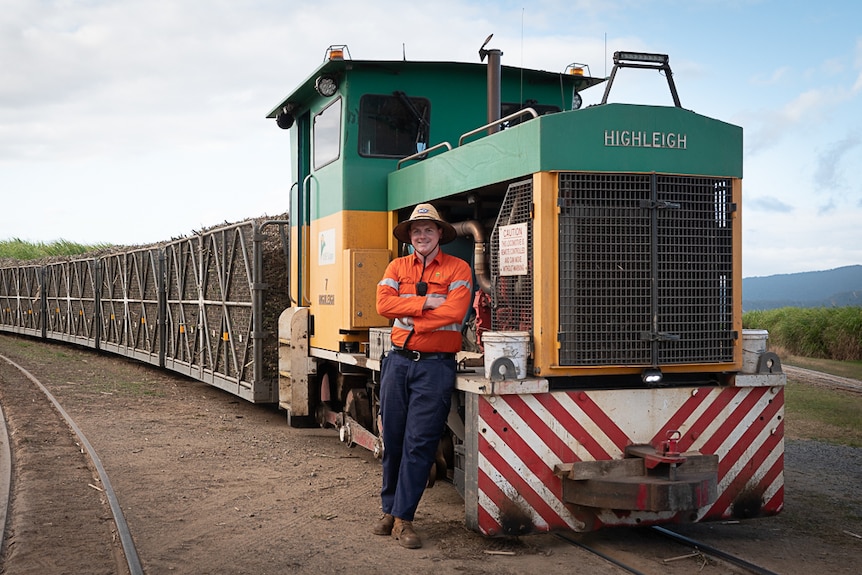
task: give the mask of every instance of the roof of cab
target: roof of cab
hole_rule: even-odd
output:
[[[316,97],[315,84],[317,77],[327,74],[339,77],[349,71],[367,69],[390,70],[395,74],[407,69],[460,68],[472,68],[483,73],[487,66],[481,63],[472,63],[437,61],[397,61],[334,59],[325,62],[314,71],[285,98],[267,114],[266,118],[275,118],[285,107],[289,111],[299,108],[306,102]],[[541,82],[559,82],[566,88],[576,87],[580,91],[605,81],[605,79],[585,76],[580,76],[557,72],[502,66],[502,75],[516,73],[523,76],[524,81]]]

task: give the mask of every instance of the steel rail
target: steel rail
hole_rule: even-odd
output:
[[[581,548],[601,558],[634,575],[645,575],[644,573],[590,546],[577,541],[561,533],[553,533],[556,537],[570,544]]]
[[[2,503],[2,507],[0,507],[0,557],[5,551],[5,536],[3,536],[5,529],[11,496],[11,477],[12,473],[11,456],[11,447],[9,441],[9,437],[4,413],[0,405],[0,503]]]
[[[41,390],[52,403],[78,437],[81,443],[85,448],[99,474],[100,480],[112,511],[127,562],[131,575],[143,575],[143,570],[137,552],[121,507],[105,470],[98,455],[81,430],[46,387],[34,376],[24,368],[10,359],[0,354],[0,359],[19,370],[23,374]]]
[[[749,562],[741,558],[669,530],[666,528],[658,526],[651,526],[652,530],[668,538],[702,552],[707,555],[716,557],[734,564],[758,575],[778,575],[777,573]]]

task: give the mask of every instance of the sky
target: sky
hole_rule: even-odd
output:
[[[291,178],[287,134],[264,116],[322,63],[328,45],[346,45],[353,59],[479,61],[478,51],[487,35],[495,34],[488,47],[503,50],[502,64],[562,72],[571,63],[586,63],[592,76],[609,75],[614,50],[668,53],[682,107],[744,128],[743,227],[743,277],[825,270],[862,263],[862,26],[862,4],[856,0],[797,1],[793,0],[530,0],[437,0],[433,3],[257,0],[0,0],[0,239],[141,245],[182,237],[213,225],[286,212]],[[613,87],[611,101],[672,105],[666,81],[656,73],[622,70]],[[583,92],[584,106],[601,101],[602,86]]]

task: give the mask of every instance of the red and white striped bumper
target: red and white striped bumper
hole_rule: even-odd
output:
[[[560,530],[586,531],[605,526],[627,526],[759,516],[777,514],[783,506],[783,378],[780,385],[740,387],[694,387],[658,389],[569,391],[499,395],[466,393],[465,498],[467,526],[489,536]],[[717,500],[683,513],[672,511],[611,510],[567,504],[563,497],[563,479],[553,473],[555,466],[572,462],[623,459],[627,445],[639,444],[661,445],[670,430],[680,430],[678,450],[718,456]]]

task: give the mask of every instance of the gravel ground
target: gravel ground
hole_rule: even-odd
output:
[[[847,504],[847,511],[862,519],[862,449],[810,440],[787,440],[785,454],[786,473],[801,486],[812,490],[816,489],[821,496],[833,502]]]

